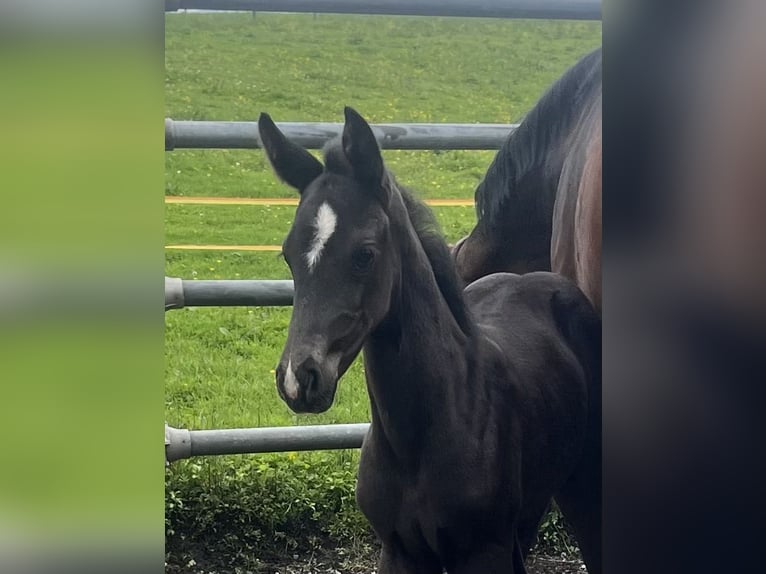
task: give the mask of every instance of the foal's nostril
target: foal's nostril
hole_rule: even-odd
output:
[[[307,393],[315,393],[318,389],[319,374],[317,370],[312,368],[307,370]]]

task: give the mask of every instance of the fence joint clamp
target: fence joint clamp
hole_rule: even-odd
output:
[[[165,277],[165,311],[172,309],[179,309],[185,307],[183,280],[180,278]]]
[[[191,432],[187,429],[176,429],[165,424],[165,457],[166,467],[170,462],[191,457],[192,453],[191,440]]]
[[[176,142],[175,126],[174,121],[170,118],[165,118],[165,151],[171,151],[175,150]]]

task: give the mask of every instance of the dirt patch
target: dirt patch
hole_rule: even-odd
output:
[[[581,560],[568,560],[559,558],[542,556],[530,556],[527,561],[527,570],[528,574],[583,574],[587,572],[584,565]]]
[[[294,555],[286,559],[260,562],[243,567],[236,566],[224,568],[216,567],[212,563],[202,564],[193,559],[186,559],[184,564],[166,564],[165,573],[170,574],[375,574],[375,559],[371,557],[358,557],[351,558],[340,555],[312,556],[302,557]],[[586,574],[582,561],[537,555],[531,555],[527,561],[527,574]]]

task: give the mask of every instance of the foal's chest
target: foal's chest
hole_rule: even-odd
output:
[[[469,462],[452,459],[454,465],[450,469],[424,465],[417,470],[402,469],[369,442],[362,451],[357,489],[357,503],[382,541],[390,540],[394,533],[410,552],[430,551],[437,554],[450,539],[460,539],[477,530],[478,525],[493,521],[506,514],[498,500],[497,484],[474,479],[482,474],[481,465],[470,467]]]

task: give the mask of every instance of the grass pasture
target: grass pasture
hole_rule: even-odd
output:
[[[319,15],[258,14],[168,14],[165,19],[166,115],[174,119],[255,121],[261,111],[268,111],[276,121],[342,121],[343,105],[352,105],[372,122],[517,122],[552,81],[602,40],[600,23],[580,23]],[[208,458],[174,463],[165,480],[168,569],[193,572],[190,560],[218,571],[259,570],[259,560],[281,553],[301,553],[342,544],[362,556],[369,548],[369,532],[353,501],[357,452],[333,452]],[[343,377],[333,409],[323,415],[293,416],[276,395],[273,371],[284,340],[291,310],[269,308],[177,310],[166,314],[166,421],[173,426],[197,429],[367,421],[368,407],[360,360]],[[294,196],[268,169],[261,151],[185,150],[166,153],[166,196],[283,198]],[[239,206],[166,204],[166,245],[279,245],[289,228],[294,207],[273,205]],[[470,198],[494,155],[490,152],[386,152],[385,159],[400,181],[426,198]],[[289,279],[287,267],[274,252],[166,250],[166,275],[191,279]],[[467,233],[475,221],[472,207],[434,207],[449,242]],[[553,541],[562,525],[553,522],[544,534]]]

